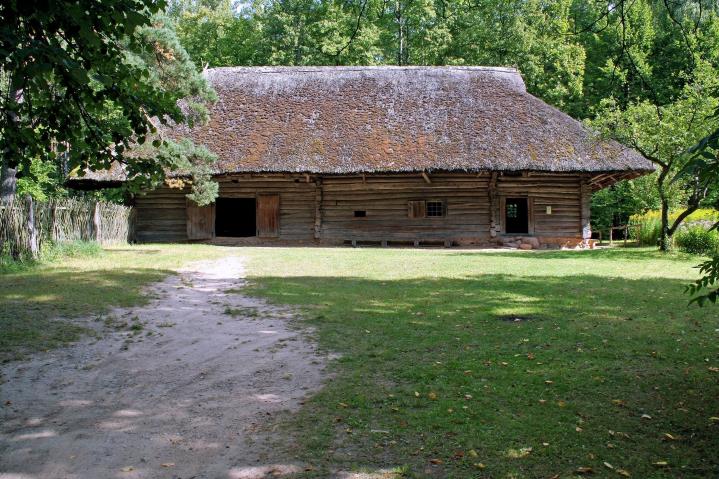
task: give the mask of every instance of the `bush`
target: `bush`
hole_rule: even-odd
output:
[[[680,250],[688,253],[695,254],[710,255],[719,252],[719,233],[715,230],[710,231],[701,226],[689,226],[689,227],[681,229],[675,234],[675,242]]]
[[[651,210],[643,214],[631,215],[629,225],[638,225],[642,228],[630,228],[630,238],[637,240],[641,245],[654,246],[658,245],[661,229],[661,212],[658,210]],[[688,229],[696,227],[705,231],[712,224],[719,221],[719,211],[712,209],[699,209],[691,214],[684,220],[683,224],[688,226]],[[680,213],[679,211],[670,212],[669,218],[670,222],[674,221]],[[677,242],[677,236],[681,233],[678,230],[675,236],[675,242]]]
[[[661,219],[651,217],[643,219],[641,222],[629,222],[633,225],[639,225],[641,228],[633,228],[629,230],[629,235],[631,239],[638,240],[640,245],[645,245],[654,246],[658,245],[661,229]]]

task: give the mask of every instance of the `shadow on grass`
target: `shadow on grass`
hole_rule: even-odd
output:
[[[305,319],[315,327],[321,348],[339,353],[333,380],[290,422],[301,438],[300,457],[309,463],[322,465],[318,478],[334,467],[351,468],[353,464],[384,465],[408,463],[412,474],[423,477],[570,477],[579,466],[602,471],[604,461],[630,471],[634,477],[686,477],[705,477],[719,474],[719,461],[714,453],[719,444],[711,418],[719,407],[719,385],[705,358],[716,358],[717,309],[688,307],[681,280],[661,278],[632,279],[586,275],[556,276],[518,276],[491,274],[460,279],[434,278],[399,280],[372,280],[354,277],[252,277],[254,292],[278,302],[306,307]],[[652,465],[659,457],[676,467],[663,472]],[[666,440],[665,433],[675,431],[682,440]],[[522,316],[528,321],[508,322],[506,316]],[[479,461],[487,467],[482,473],[473,465]],[[521,448],[533,448],[524,457]]]
[[[450,252],[450,255],[467,256],[471,257],[483,254],[490,254],[494,257],[521,258],[531,261],[552,260],[561,260],[565,259],[594,261],[599,259],[637,261],[653,260],[684,261],[696,259],[699,264],[701,257],[680,252],[664,253],[655,248],[641,247],[616,247],[591,250],[544,250],[524,251],[508,250],[486,251],[464,251]]]
[[[121,307],[141,303],[149,298],[142,294],[142,288],[150,282],[158,281],[174,272],[166,270],[140,269],[82,271],[58,269],[33,268],[14,274],[2,274],[0,293],[0,360],[18,358],[22,353],[52,348],[77,339],[89,330],[78,325],[60,318],[75,318],[83,316],[99,316],[114,307]]]

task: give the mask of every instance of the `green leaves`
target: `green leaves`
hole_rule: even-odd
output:
[[[694,296],[690,301],[690,305],[695,303],[701,307],[708,301],[715,305],[719,297],[719,255],[715,255],[712,259],[704,262],[697,266],[702,277],[689,285],[684,289],[688,294]]]
[[[178,162],[140,158],[128,153],[137,143],[143,144],[148,134],[157,132],[153,122],[197,123],[207,120],[207,102],[213,101],[216,96],[178,41],[170,22],[159,14],[166,6],[165,0],[60,0],[51,2],[6,2],[0,10],[0,81],[9,93],[0,97],[0,106],[3,112],[14,112],[0,116],[0,150],[11,167],[33,158],[57,163],[54,153],[56,144],[66,145],[56,151],[68,151],[66,169],[83,171],[106,169],[115,161],[124,162],[135,175],[144,175],[149,183],[157,181]],[[180,109],[178,101],[192,97],[192,102],[186,113]],[[162,140],[152,139],[154,148],[162,147]]]

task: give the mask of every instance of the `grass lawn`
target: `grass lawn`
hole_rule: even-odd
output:
[[[142,245],[117,247],[98,252],[81,247],[48,262],[20,267],[6,267],[0,270],[0,361],[19,358],[27,352],[51,348],[76,340],[88,330],[77,325],[52,319],[58,317],[71,318],[90,315],[101,315],[113,307],[141,304],[149,299],[142,294],[142,288],[148,284],[162,279],[186,262],[206,258],[219,257],[227,253],[224,249],[201,245]]]
[[[647,249],[580,252],[473,252],[457,250],[246,249],[254,292],[277,302],[302,306],[324,349],[342,354],[334,364],[334,379],[289,422],[300,440],[293,454],[317,468],[306,475],[322,477],[333,467],[354,470],[401,466],[409,477],[556,478],[592,474],[596,477],[719,477],[719,307],[688,308],[682,286],[696,276],[696,258],[663,255]]]
[[[593,473],[593,477],[680,478],[719,477],[719,307],[688,308],[682,286],[696,276],[697,257],[664,256],[648,249],[621,249],[581,252],[478,252],[459,250],[280,248],[223,248],[194,245],[147,245],[114,249],[95,256],[68,257],[33,267],[0,273],[0,358],[12,358],[24,351],[49,348],[77,338],[84,330],[50,318],[104,314],[110,307],[142,303],[141,287],[160,279],[185,262],[234,254],[245,256],[252,283],[249,291],[279,303],[298,305],[322,348],[342,356],[331,363],[333,379],[296,414],[283,419],[298,441],[289,453],[312,467],[305,476],[327,477],[330,470],[369,470],[399,466],[407,477],[566,478]]]

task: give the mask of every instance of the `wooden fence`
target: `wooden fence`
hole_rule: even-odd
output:
[[[9,203],[0,203],[0,254],[9,255],[15,258],[28,257],[36,257],[46,244],[80,240],[97,241],[104,245],[129,242],[132,235],[132,208],[110,203],[68,198],[39,202],[34,201],[29,197],[16,199]]]
[[[626,224],[628,225],[614,226],[610,227],[603,230],[601,229],[596,230],[598,237],[598,244],[601,245],[605,239],[608,239],[610,247],[616,241],[623,241],[623,245],[627,246],[630,241],[638,246],[640,245],[641,229],[641,224]],[[621,238],[615,240],[615,231],[619,231],[623,233]],[[634,239],[630,238],[630,231],[636,231]],[[606,237],[604,234],[605,230],[607,233]]]

